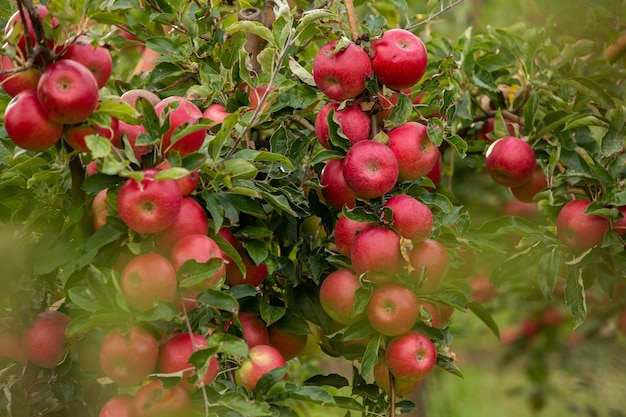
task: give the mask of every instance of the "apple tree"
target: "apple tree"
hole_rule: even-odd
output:
[[[2,289],[0,343],[2,415],[169,416],[301,415],[297,410],[323,406],[346,415],[394,415],[414,408],[404,397],[415,391],[435,368],[458,377],[453,342],[455,316],[474,313],[498,338],[501,334],[488,301],[494,292],[530,318],[510,339],[513,354],[532,349],[521,336],[563,324],[595,331],[606,323],[623,323],[626,219],[623,39],[617,30],[609,32],[617,42],[554,37],[549,27],[516,26],[479,32],[469,27],[453,40],[437,32],[437,25],[462,1],[429,1],[424,11],[403,1],[167,1],[105,0],[71,2],[0,1],[0,14],[6,26],[2,57],[0,193]],[[533,216],[474,210],[488,195],[525,204]],[[624,21],[624,1],[592,6],[598,22]],[[350,373],[328,372],[311,364],[311,356],[347,363]],[[545,314],[557,300],[567,313]],[[543,366],[544,350],[528,366]],[[478,288],[477,273],[487,277]]]

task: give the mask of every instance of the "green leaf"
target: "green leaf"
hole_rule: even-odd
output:
[[[468,149],[468,145],[466,141],[457,134],[453,134],[445,137],[446,142],[450,144],[460,158],[465,158]]]
[[[361,367],[361,373],[363,377],[367,379],[372,372],[375,365],[379,359],[379,352],[382,336],[379,335],[378,337],[374,337],[368,341],[367,346],[365,352],[363,356]]]
[[[250,33],[254,34],[258,36],[271,44],[275,43],[274,42],[274,37],[271,30],[259,22],[251,21],[237,21],[231,25],[226,28],[226,32],[231,33],[241,32]]]
[[[293,74],[297,76],[299,80],[310,86],[316,86],[313,76],[310,72],[306,70],[303,66],[298,63],[294,57],[290,56],[289,59],[289,67]]]
[[[482,321],[483,321],[492,332],[498,339],[500,338],[499,329],[497,324],[489,312],[482,304],[475,302],[470,302],[468,305],[469,309]]]
[[[338,388],[346,387],[350,385],[346,377],[338,374],[331,374],[325,375],[317,374],[307,380],[303,383],[307,385],[322,386],[329,386],[333,387]]]
[[[327,390],[322,387],[318,386],[297,386],[296,389],[291,392],[290,395],[294,399],[307,401],[326,406],[336,405],[335,399]]]
[[[438,147],[442,144],[444,136],[444,124],[442,120],[436,117],[433,117],[428,120],[427,131],[428,136],[431,141]]]
[[[172,54],[180,54],[181,51],[177,42],[172,39],[165,37],[156,36],[146,39],[146,47],[147,47],[162,55],[168,56]]]
[[[87,135],[85,138],[85,142],[88,148],[91,152],[93,158],[104,158],[110,155],[112,149],[112,145],[110,141],[102,136],[96,135]]]
[[[260,312],[262,320],[268,325],[270,325],[276,322],[282,318],[285,314],[287,310],[284,306],[273,306],[265,302],[261,302],[259,306],[260,308]]]
[[[584,322],[586,317],[586,309],[585,290],[582,275],[583,269],[571,265],[568,271],[568,275],[566,278],[565,293],[564,295],[566,306],[574,320],[574,328],[576,328]]]
[[[390,123],[395,126],[399,126],[403,124],[408,121],[413,112],[413,104],[411,100],[407,95],[403,94],[398,94],[398,101],[392,109],[389,119]]]
[[[243,415],[244,416],[267,416],[272,415],[271,411],[267,403],[258,403],[250,400],[242,393],[230,390],[222,394],[218,404]]]
[[[230,294],[214,289],[210,288],[202,292],[198,295],[197,300],[201,303],[206,304],[216,309],[230,312],[235,313],[239,310],[239,305],[236,299]]]

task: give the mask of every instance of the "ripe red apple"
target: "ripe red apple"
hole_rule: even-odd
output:
[[[202,111],[192,102],[183,97],[177,96],[171,96],[161,101],[155,105],[155,111],[160,117],[165,110],[166,115],[169,119],[170,128],[164,135],[162,139],[162,148],[163,152],[168,153],[174,150],[178,151],[182,156],[198,151],[204,143],[207,129],[201,129],[185,135],[172,144],[172,134],[179,128],[189,125],[196,124],[203,116]],[[176,108],[170,107],[174,103],[178,103]]]
[[[154,93],[148,90],[136,88],[128,90],[121,95],[120,98],[135,108],[137,100],[141,98],[145,99],[149,102],[154,106],[161,101],[160,97],[159,97]]]
[[[345,181],[349,188],[354,191],[355,195],[359,198],[364,199],[371,199],[380,197],[392,190],[398,180],[399,172],[399,163],[393,151],[387,146],[381,143],[369,140],[355,143],[348,151],[344,158],[342,170]]]
[[[484,122],[484,124],[481,129],[478,131],[476,139],[481,140],[488,142],[492,141],[489,136],[494,130],[495,126],[495,118],[491,117]],[[509,136],[515,136],[515,125],[509,119],[505,119],[507,129]]]
[[[320,144],[325,148],[330,149],[329,134],[328,116],[331,110],[334,110],[334,116],[341,128],[341,132],[346,136],[352,145],[358,142],[369,139],[371,132],[371,125],[370,116],[366,113],[357,105],[349,105],[339,111],[340,103],[336,102],[329,102],[321,108],[315,121],[315,131],[316,137]]]
[[[9,72],[22,65],[17,65],[7,56],[3,54],[0,58],[0,85],[5,92],[12,97],[16,95],[20,92],[29,89],[36,89],[41,74],[41,70],[37,68],[31,68],[12,73]]]
[[[119,120],[118,125],[118,134],[112,141],[113,146],[122,150],[123,148],[122,136],[125,136],[132,150],[135,157],[141,162],[142,157],[150,151],[151,147],[150,145],[137,145],[137,140],[142,133],[147,133],[147,132],[144,126],[140,124],[136,125],[132,125]]]
[[[108,214],[108,208],[107,189],[103,189],[97,193],[92,202],[91,207],[91,211],[93,223],[94,230],[96,231],[105,225],[107,220]]]
[[[536,194],[547,187],[547,178],[540,165],[537,164],[531,175],[530,180],[519,186],[510,188],[512,195],[519,201],[526,203],[531,203]]]
[[[442,178],[442,170],[443,160],[441,152],[436,163],[427,174],[427,176],[433,183],[435,187],[433,188],[429,186],[425,188],[431,191],[440,186]]]
[[[163,231],[175,222],[181,206],[183,198],[180,188],[175,180],[154,180],[155,170],[144,170],[144,178],[139,181],[130,177],[120,188],[117,201],[119,216],[129,228],[140,234],[153,234]]]
[[[199,177],[198,170],[193,170],[187,175],[181,178],[177,178],[176,180],[179,185],[181,192],[184,196],[189,195],[194,191],[198,183]],[[157,166],[158,169],[163,170],[171,169],[172,167],[170,163],[166,160],[165,160]]]
[[[343,172],[343,159],[335,159],[327,162],[321,173],[320,180],[320,185],[323,186],[322,190],[322,194],[328,205],[337,210],[342,210],[343,207],[352,208],[356,206],[356,196],[353,190],[346,183]]]
[[[426,70],[428,59],[427,52],[424,44],[415,34],[403,29],[392,29],[384,32],[383,36],[372,43],[371,48],[374,52],[374,56],[371,61],[373,70],[377,78],[381,83],[394,90],[399,90],[412,87],[422,78]]]
[[[263,97],[266,93],[268,89],[268,85],[264,84],[253,88],[246,87],[246,91],[249,91],[249,106],[250,110],[255,110],[258,108]],[[274,100],[269,100],[267,98],[260,113],[267,113],[272,104],[273,104]],[[272,93],[277,87],[272,86],[268,95]]]
[[[133,397],[129,394],[119,394],[109,399],[103,406],[100,410],[98,417],[133,417]]]
[[[213,103],[207,107],[203,113],[203,117],[212,120],[215,124],[212,126],[222,123],[224,119],[232,113],[226,111],[226,107],[221,104],[217,103]]]
[[[248,345],[248,349],[258,345],[268,345],[270,342],[269,333],[265,323],[258,315],[247,312],[239,312],[237,316],[240,322],[242,330],[242,334]]]
[[[624,310],[619,313],[618,329],[622,332],[622,334],[626,336],[626,310]]]
[[[378,332],[386,336],[397,336],[408,332],[416,323],[419,317],[420,308],[420,304],[414,292],[409,288],[400,284],[391,283],[382,285],[374,290],[368,303],[366,312],[370,325]]]
[[[470,290],[470,299],[480,303],[484,303],[488,301],[493,298],[497,291],[496,287],[490,282],[489,276],[480,274],[473,277],[469,280]]]
[[[270,341],[269,345],[278,350],[286,361],[298,356],[305,346],[307,341],[307,334],[301,334],[292,332],[282,328],[276,324],[272,324],[268,328],[269,337]]]
[[[24,364],[26,363],[27,359],[22,342],[22,337],[20,333],[10,328],[0,329],[0,365],[4,365],[3,359],[6,358],[13,362]]]
[[[127,263],[122,272],[120,282],[121,290],[128,305],[132,308],[138,310],[146,310],[153,307],[156,300],[170,302],[174,302],[177,291],[177,283],[176,272],[171,262],[165,257],[156,253],[145,253],[136,256]]]
[[[334,231],[334,239],[337,252],[345,256],[350,256],[353,242],[357,234],[376,225],[376,222],[364,222],[352,220],[341,214],[335,224]]]
[[[88,121],[81,124],[67,126],[64,132],[64,139],[72,148],[80,152],[89,152],[85,139],[88,135],[98,135],[107,139],[113,144],[120,141],[119,122],[117,118],[112,118],[111,121],[110,126],[107,127],[92,123]]]
[[[38,83],[37,90],[37,96],[47,117],[54,122],[65,124],[77,124],[84,121],[97,109],[99,102],[98,84],[94,76],[88,68],[78,62],[67,59],[54,62],[44,70]]]
[[[241,272],[237,266],[232,262],[227,265],[226,276],[226,281],[230,286],[239,285],[250,285],[254,287],[257,287],[264,282],[268,274],[267,264],[261,263],[257,265],[254,264],[245,253],[241,253],[242,257],[242,261],[245,267],[245,277]]]
[[[505,137],[497,140],[490,145],[487,150],[485,156],[485,168],[494,181],[498,184],[510,187],[518,187],[530,180],[536,165],[536,159],[535,152],[529,144],[522,139],[514,137]]]
[[[155,243],[160,251],[169,253],[172,248],[179,240],[188,235],[196,234],[203,235],[207,235],[209,230],[208,218],[203,207],[196,200],[191,197],[183,197],[180,209],[173,224],[166,229],[156,234],[155,235]]]
[[[220,263],[217,269],[213,274],[206,276],[204,280],[189,287],[191,290],[198,291],[215,287],[220,281],[224,275],[225,269],[222,251],[214,240],[205,234],[190,234],[177,241],[172,248],[171,253],[172,262],[176,271],[179,271],[182,266],[189,260],[194,260],[199,263],[208,263],[209,261],[217,259]]]
[[[314,80],[318,88],[331,99],[337,101],[341,101],[358,96],[365,88],[365,82],[366,78],[370,77],[372,72],[372,64],[366,52],[360,47],[352,43],[340,50],[335,50],[338,43],[337,41],[332,41],[320,49],[313,61],[312,68]]]
[[[381,284],[395,280],[397,274],[403,270],[405,263],[402,257],[400,243],[400,236],[391,230],[380,226],[376,226],[363,231],[355,237],[352,248],[350,257],[352,266],[357,275],[360,275],[367,272],[366,278],[375,284]]]
[[[446,325],[448,318],[452,314],[445,311],[445,306],[438,304],[434,304],[424,300],[420,300],[420,306],[427,311],[430,316],[430,323],[426,319],[426,323],[436,328],[441,328]],[[424,317],[421,318],[424,320]]]
[[[413,197],[405,194],[399,194],[392,197],[384,203],[384,207],[391,209],[392,213],[391,218],[391,228],[402,237],[409,239],[416,243],[425,240],[431,233],[434,222],[434,217],[430,208]]]
[[[573,200],[565,204],[558,213],[555,223],[557,236],[561,242],[575,251],[580,252],[587,250],[602,243],[605,233],[610,227],[610,221],[606,218],[592,214],[584,214],[591,202],[588,200]]]
[[[10,39],[12,43],[15,42],[18,56],[25,62],[28,57],[27,41],[33,49],[36,44],[36,39],[31,20],[26,10],[24,10],[26,25],[23,24],[22,17],[18,9],[9,18],[5,27],[5,39]],[[57,27],[59,22],[54,16],[48,17],[49,11],[47,7],[43,5],[35,5],[36,10],[39,17],[44,24],[48,24],[53,28]],[[51,51],[55,51],[56,48],[53,40],[48,39],[47,42]],[[41,57],[37,57],[34,62],[38,64],[41,62]]]
[[[321,283],[319,296],[321,305],[325,312],[335,321],[342,324],[349,324],[353,322],[355,318],[356,291],[361,288],[359,278],[353,273],[346,269],[339,269],[330,273]]]
[[[168,374],[173,373],[182,372],[182,378],[179,385],[189,391],[192,391],[198,388],[198,383],[192,384],[188,379],[195,375],[197,371],[188,361],[192,354],[199,350],[207,348],[207,341],[205,337],[200,334],[193,334],[193,338],[189,333],[178,333],[168,338],[162,345],[159,352],[157,367],[160,372]],[[210,360],[208,368],[202,379],[202,384],[207,385],[214,380],[218,370],[218,365],[216,356],[212,356]]]
[[[71,40],[68,43],[69,45],[61,58],[74,60],[82,64],[91,71],[95,78],[99,89],[104,87],[110,78],[112,70],[112,58],[108,49],[99,45],[95,45],[85,36],[80,36]]]
[[[388,132],[389,142],[389,147],[395,155],[398,162],[400,180],[415,180],[428,174],[433,168],[440,157],[440,153],[438,148],[429,138],[427,134],[427,130],[425,126],[416,122],[408,122]]]
[[[175,386],[170,388],[165,388],[161,380],[156,379],[140,387],[134,395],[133,402],[133,417],[185,417],[190,416],[193,409],[190,394],[183,388],[179,386]]]
[[[384,95],[381,91],[377,94],[376,99],[381,109],[376,113],[376,115],[379,121],[388,119],[390,117],[394,107],[397,105],[399,98],[399,93],[395,91],[388,95]],[[410,88],[408,92],[410,94]]]
[[[378,387],[388,393],[391,393],[391,389],[390,372],[385,360],[382,356],[374,366],[373,371],[374,381]],[[418,381],[394,378],[394,391],[396,396],[401,397],[407,396],[420,386],[424,380],[416,380]]]
[[[396,337],[389,342],[385,354],[385,358],[388,367],[391,372],[396,378],[416,381],[425,378],[436,367],[437,355],[436,348],[431,340],[425,335],[416,331],[412,331]]]
[[[133,385],[141,383],[155,368],[158,360],[158,343],[155,337],[151,333],[139,326],[133,325],[127,333],[122,333],[119,329],[114,329],[108,332],[103,339],[100,354],[100,365],[105,375],[115,382],[122,385]]]
[[[239,368],[235,372],[235,378],[237,385],[241,386],[251,391],[255,388],[260,378],[267,373],[273,370],[284,366],[286,363],[281,353],[273,347],[268,345],[258,345],[251,348],[249,352],[249,358],[243,361]]]
[[[450,260],[449,255],[445,247],[438,241],[431,239],[427,239],[413,247],[409,254],[409,261],[413,269],[412,273],[415,278],[419,280],[423,276],[422,286],[418,289],[420,293],[429,293],[434,291],[440,287],[446,270]]]
[[[23,330],[22,337],[22,345],[26,356],[30,362],[42,368],[53,368],[61,362],[65,355],[65,350],[67,339],[65,331],[71,320],[67,315],[59,311],[53,310],[49,310],[38,314],[29,327]]]
[[[23,149],[33,151],[41,151],[49,148],[59,141],[63,132],[63,125],[55,122],[49,119],[38,100],[36,90],[29,89],[21,92],[11,99],[4,113],[4,124],[8,135],[15,144]]]

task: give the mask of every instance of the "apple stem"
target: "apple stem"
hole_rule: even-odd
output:
[[[444,13],[463,2],[465,0],[458,0],[448,5],[437,12],[433,14],[426,19],[413,24],[406,27],[405,29],[410,31],[411,30],[421,26],[426,25]]]
[[[360,35],[359,30],[358,21],[354,4],[352,0],[344,0],[344,3],[346,10],[349,22],[352,40],[355,41],[359,38]]]

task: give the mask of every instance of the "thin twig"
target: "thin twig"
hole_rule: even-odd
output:
[[[450,4],[442,9],[436,13],[430,16],[426,19],[422,21],[416,23],[405,28],[407,30],[411,30],[416,28],[427,24],[452,8],[458,5],[464,1],[465,0],[458,0]]]
[[[350,28],[352,40],[355,41],[359,38],[360,35],[359,30],[358,21],[354,4],[352,0],[344,0],[344,3],[348,17]]]
[[[626,34],[624,34],[614,42],[606,49],[604,53],[610,64],[614,63],[622,56],[626,53]]]

